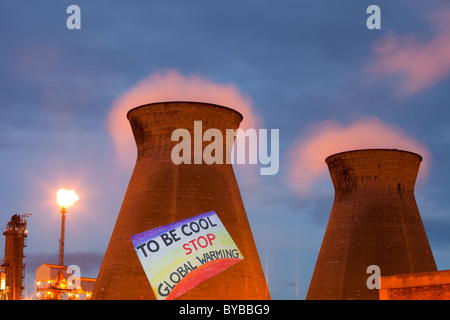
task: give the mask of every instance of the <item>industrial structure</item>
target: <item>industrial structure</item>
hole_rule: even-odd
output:
[[[96,279],[92,278],[81,277],[76,274],[78,270],[73,270],[68,267],[60,265],[44,264],[37,269],[36,276],[36,300],[87,300],[91,299]]]
[[[1,265],[0,278],[0,300],[22,300],[22,291],[24,288],[25,266],[23,262],[24,257],[24,248],[27,244],[27,217],[31,214],[22,214],[24,215],[15,214],[7,224],[6,229],[3,233],[5,237],[5,248],[4,259]]]
[[[378,266],[382,276],[430,272],[438,271],[415,200],[414,187],[422,157],[417,154],[405,151],[386,149],[371,149],[344,152],[329,156],[326,160],[335,190],[335,197],[328,224],[307,295],[307,299],[379,299],[379,290],[368,288],[367,283],[369,266]]]
[[[177,129],[186,129],[190,133],[192,146],[190,154],[191,160],[200,154],[209,142],[203,142],[202,149],[198,150],[194,143],[195,138],[194,121],[202,121],[200,140],[207,129],[217,129],[226,137],[226,129],[236,130],[242,120],[242,115],[234,110],[226,107],[201,102],[162,102],[141,106],[130,110],[127,115],[137,146],[137,160],[99,272],[92,299],[156,299],[129,237],[145,231],[210,211],[215,211],[244,257],[243,261],[203,282],[176,299],[269,299],[270,297],[262,268],[232,166],[224,160],[223,164],[187,163],[175,164],[171,159],[171,151],[178,142],[171,139],[173,131]],[[230,146],[223,140],[223,157],[230,151]]]
[[[58,205],[61,207],[61,235],[59,243],[59,265],[49,264],[45,263],[38,268],[36,272],[36,300],[87,300],[91,299],[96,279],[92,278],[81,277],[79,268],[76,266],[64,266],[64,259],[65,237],[65,225],[67,209],[80,199],[74,190],[59,189],[56,196]]]
[[[226,158],[232,146],[223,139],[223,163],[206,164],[194,161],[200,149],[195,144],[196,129],[193,121],[201,121],[201,138],[208,129],[218,129],[225,137],[227,129],[237,130],[242,119],[242,114],[226,107],[196,102],[167,102],[146,105],[129,110],[128,116],[137,146],[137,160],[97,279],[84,277],[76,265],[64,266],[65,220],[68,208],[79,198],[75,193],[57,201],[61,208],[61,233],[58,264],[43,263],[36,271],[36,300],[87,300],[91,299],[122,300],[156,299],[131,241],[133,235],[210,211],[215,211],[244,257],[242,261],[196,286],[176,299],[244,300],[271,299],[232,167]],[[325,299],[370,299],[375,300],[450,299],[450,270],[438,271],[414,196],[414,188],[422,157],[412,152],[389,149],[368,149],[343,152],[329,156],[326,160],[335,190],[335,198],[306,299],[310,300]],[[27,244],[27,219],[30,214],[14,214],[3,232],[5,238],[5,256],[0,268],[0,300],[21,300],[25,277],[24,250]],[[174,146],[179,142],[172,139],[172,131],[180,128],[185,129],[191,134],[191,163],[175,164],[171,158]],[[381,272],[378,288],[368,287],[369,268],[376,266]],[[211,141],[202,139],[202,150]]]
[[[380,287],[379,294],[380,300],[450,300],[450,270],[442,270],[438,271],[411,273],[398,275],[382,276],[380,278]]]

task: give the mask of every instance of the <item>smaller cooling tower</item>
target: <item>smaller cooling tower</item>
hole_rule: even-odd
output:
[[[371,274],[367,272],[367,268],[372,265],[379,266],[382,276],[400,274],[433,271],[437,269],[414,197],[414,186],[422,157],[417,154],[405,151],[381,149],[347,151],[326,158],[335,190],[335,197],[328,224],[307,295],[307,299],[378,299],[378,289],[369,290],[366,283]]]

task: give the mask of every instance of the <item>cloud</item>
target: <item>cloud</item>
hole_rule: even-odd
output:
[[[422,41],[418,39],[416,35],[399,35],[392,33],[376,42],[373,49],[375,54],[375,57],[366,70],[377,78],[394,75],[399,76],[400,80],[396,89],[400,95],[408,97],[416,93],[431,87],[450,76],[450,10],[430,14],[430,19],[433,23],[435,28],[435,35],[428,41]]]
[[[235,84],[221,84],[213,82],[207,78],[196,75],[184,76],[177,71],[169,69],[163,72],[159,72],[152,74],[124,93],[113,102],[111,111],[108,116],[108,128],[114,142],[120,163],[128,165],[134,161],[136,153],[134,141],[129,123],[126,117],[126,113],[131,109],[138,106],[150,103],[168,101],[194,101],[211,103],[226,106],[239,111],[243,116],[243,120],[240,126],[244,130],[248,128],[257,128],[261,127],[261,118],[254,110],[251,99],[240,91]]]
[[[293,143],[287,153],[287,158],[289,169],[288,181],[290,186],[299,194],[303,196],[311,196],[310,192],[315,183],[325,178],[328,172],[325,162],[326,157],[336,153],[346,151],[358,149],[377,148],[406,150],[420,154],[423,158],[419,175],[419,180],[424,181],[427,176],[431,156],[428,149],[420,143],[400,129],[386,124],[377,118],[369,118],[356,121],[347,126],[342,125],[336,121],[328,120],[318,123],[312,128],[311,132]]]

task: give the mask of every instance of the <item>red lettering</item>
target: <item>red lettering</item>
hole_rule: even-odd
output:
[[[192,249],[190,248],[188,243],[187,243],[183,245],[183,247],[187,252],[184,254],[188,255],[192,253]]]
[[[195,242],[196,239],[194,239],[188,242],[193,244],[191,245],[193,245],[195,250],[198,250],[197,247],[194,242]]]
[[[204,248],[208,246],[208,242],[205,237],[201,236],[197,239],[197,241],[198,245],[203,248]],[[201,244],[200,241],[202,238],[204,242],[204,245]]]
[[[183,245],[183,250],[184,248],[186,250],[185,254],[187,255],[191,254],[194,250],[197,251],[198,249],[197,245],[202,248],[206,248],[208,245],[212,245],[213,240],[216,238],[214,234],[208,234],[207,233],[206,238],[203,236],[201,236],[188,242],[184,244]],[[193,250],[191,247],[192,244]]]
[[[207,237],[209,241],[210,245],[212,245],[212,240],[216,239],[215,238],[215,235],[213,234],[207,234]]]

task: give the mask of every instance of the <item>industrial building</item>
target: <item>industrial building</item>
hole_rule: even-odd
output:
[[[87,300],[91,299],[96,279],[92,278],[79,277],[74,275],[74,271],[68,272],[68,267],[59,265],[43,264],[37,269],[36,276],[36,300]]]
[[[6,229],[3,233],[5,237],[5,248],[4,259],[1,265],[0,274],[0,300],[21,300],[22,290],[24,289],[25,265],[23,262],[24,257],[24,249],[27,245],[27,217],[31,214],[22,214],[24,215],[15,214],[7,224]]]
[[[65,224],[67,209],[80,199],[74,190],[58,189],[56,196],[58,205],[61,207],[61,235],[59,243],[59,261],[58,265],[50,264],[45,263],[38,268],[36,274],[36,300],[87,300],[91,299],[96,279],[81,277],[79,268],[76,266],[64,266],[64,260],[65,238]]]
[[[384,276],[380,276],[380,283],[379,296],[380,300],[450,300],[450,270],[442,270],[438,271],[402,274],[398,275]]]
[[[68,267],[64,265],[64,243],[66,207],[70,205],[66,201],[61,209],[61,234],[59,250],[59,265],[45,263],[38,268],[36,272],[36,300],[87,300],[91,299],[96,279],[92,278],[81,277],[79,270],[72,270],[72,266]],[[24,257],[24,249],[27,244],[27,217],[32,214],[16,214],[11,217],[11,221],[7,223],[6,230],[2,233],[5,237],[5,256],[0,268],[0,300],[23,300],[22,293],[24,288],[25,266],[23,262]],[[59,199],[60,202],[64,200]]]

